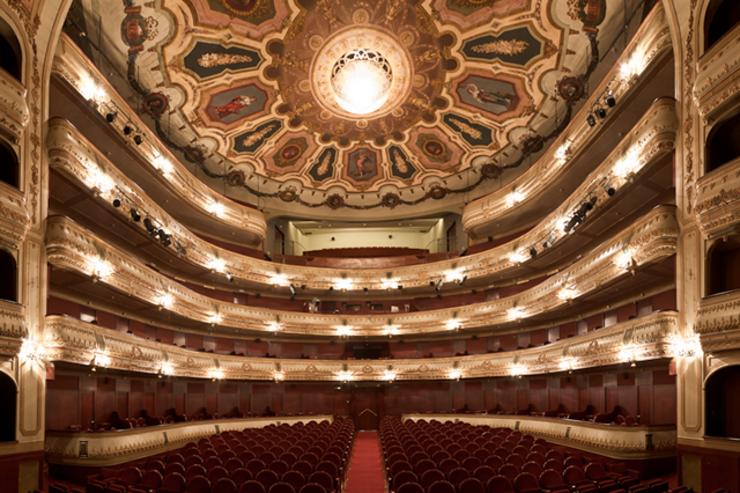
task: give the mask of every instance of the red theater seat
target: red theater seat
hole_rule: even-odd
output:
[[[457,487],[457,493],[486,493],[484,483],[478,479],[473,477],[474,478],[467,478],[460,483]]]

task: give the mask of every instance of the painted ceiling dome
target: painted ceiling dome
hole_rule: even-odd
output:
[[[436,207],[449,209],[501,187],[523,172],[571,118],[606,47],[618,36],[623,24],[622,2],[608,3],[604,0],[384,0],[362,1],[326,0],[99,0],[80,0],[87,37],[79,42],[92,44],[91,57],[119,72],[135,99],[158,134],[200,178],[220,192],[276,213],[288,211],[307,217],[330,213],[372,216],[384,214],[418,215]]]

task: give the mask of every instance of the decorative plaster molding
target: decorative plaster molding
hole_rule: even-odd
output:
[[[633,427],[610,425],[556,418],[504,415],[411,414],[402,416],[402,420],[416,420],[458,421],[478,425],[509,428],[540,437],[552,442],[614,458],[625,459],[639,459],[670,456],[674,456],[677,440],[675,426],[637,426]]]
[[[187,443],[225,431],[241,431],[247,428],[259,428],[274,424],[293,424],[301,422],[306,423],[310,421],[333,421],[332,415],[315,415],[315,416],[226,419],[189,422],[106,432],[70,432],[50,431],[46,433],[45,447],[48,461],[54,464],[73,465],[95,467],[109,466],[123,463],[160,453],[164,450],[180,447]],[[83,448],[87,451],[85,457],[80,453]]]
[[[706,297],[701,300],[694,329],[701,337],[702,348],[706,351],[724,351],[740,348],[740,289]]]
[[[725,35],[721,40],[700,58],[697,64],[696,79],[693,88],[693,98],[699,113],[706,123],[710,125],[716,121],[720,115],[722,108],[734,104],[740,100],[740,27],[735,26],[733,30]]]
[[[671,53],[672,47],[670,33],[664,9],[657,5],[624,50],[620,58],[574,117],[571,123],[532,166],[506,186],[499,189],[466,205],[463,212],[463,225],[466,231],[478,229],[516,210],[516,205],[512,207],[508,200],[509,193],[513,190],[523,193],[525,198],[519,204],[534,200],[554,182],[565,173],[575,157],[586,153],[593,138],[593,128],[587,124],[587,117],[604,93],[609,89],[618,101],[622,100],[639,85],[640,76],[624,79],[620,77],[621,66],[636,52],[643,53],[645,70]],[[565,162],[559,163],[559,153],[561,148],[567,148]],[[676,130],[675,119],[665,131]]]
[[[528,374],[540,374],[563,371],[560,365],[564,357],[569,359],[573,370],[624,363],[621,351],[626,346],[632,347],[635,361],[651,360],[669,357],[669,339],[678,332],[677,312],[657,312],[650,315],[627,321],[543,346],[521,350],[455,357],[375,360],[361,360],[280,359],[236,356],[199,352],[153,341],[81,321],[67,316],[46,316],[46,346],[49,359],[89,366],[96,354],[104,354],[111,360],[107,367],[119,370],[153,374],[161,373],[164,361],[169,363],[176,377],[211,378],[213,369],[222,369],[225,378],[234,380],[271,381],[276,378],[276,372],[280,372],[282,379],[290,381],[335,381],[345,379],[355,381],[375,381],[390,380],[388,371],[393,373],[393,380],[449,380],[451,368],[460,369],[460,378],[477,378],[510,376],[513,363],[525,366]]]
[[[29,108],[26,101],[27,91],[22,84],[11,77],[7,72],[0,70],[0,135],[7,134],[10,138],[11,144],[17,144],[22,138],[23,131],[28,123],[30,118]]]
[[[737,232],[740,228],[740,157],[703,176],[697,181],[697,200],[695,210],[701,230],[707,238],[712,239]]]
[[[19,339],[25,336],[27,332],[26,327],[23,309],[22,305],[6,301],[0,301],[0,337],[16,338]]]
[[[268,325],[279,320],[282,332],[298,334],[336,336],[340,326],[350,326],[347,336],[384,336],[389,315],[331,315],[278,310],[227,303],[198,293],[145,265],[132,255],[106,242],[68,218],[58,216],[47,219],[47,260],[52,266],[91,276],[90,258],[102,258],[113,267],[113,272],[99,280],[113,288],[152,305],[175,311],[179,315],[209,325],[215,312],[220,318],[219,325],[258,332],[268,332]],[[391,322],[398,327],[398,335],[431,333],[450,330],[448,320],[458,319],[461,327],[472,328],[511,324],[531,316],[551,312],[567,305],[569,301],[559,296],[563,286],[574,286],[580,295],[594,292],[601,287],[629,274],[629,270],[675,255],[678,228],[673,206],[659,206],[611,239],[584,255],[572,265],[531,288],[509,297],[452,308],[395,314]],[[170,309],[162,305],[160,297],[168,293],[174,305]],[[618,259],[631,251],[630,266],[619,265]],[[521,309],[522,313],[512,318],[509,312],[513,309]]]
[[[488,278],[492,281],[521,275],[528,270],[529,255],[522,263],[509,258],[512,253],[549,241],[551,249],[558,248],[569,235],[561,230],[562,218],[569,217],[589,196],[598,198],[593,210],[609,208],[614,202],[609,200],[606,184],[614,187],[629,186],[612,175],[615,164],[635,145],[645,150],[639,156],[643,171],[673,150],[676,133],[675,102],[667,97],[656,101],[630,133],[599,167],[589,175],[570,197],[529,231],[515,239],[485,251],[454,259],[391,269],[391,276],[396,283],[408,289],[427,287],[432,276],[443,277],[445,271],[457,270],[469,278]],[[129,220],[127,211],[132,207],[162,221],[164,228],[182,243],[186,251],[182,258],[207,269],[209,260],[214,257],[223,260],[230,275],[242,280],[271,285],[273,276],[278,272],[292,284],[323,291],[328,290],[339,279],[345,276],[347,270],[279,264],[238,254],[206,242],[169,215],[119,170],[69,123],[59,119],[51,121],[48,139],[50,165],[59,172],[87,187],[88,165],[94,163],[112,178],[113,190],[97,196],[113,211],[125,220]],[[389,268],[381,269],[355,269],[351,270],[352,290],[386,291],[383,281],[388,278]],[[119,198],[123,205],[116,210],[110,205],[113,198]]]
[[[140,145],[130,146],[131,150],[138,155],[141,161],[149,166],[153,175],[163,175],[156,167],[157,160],[163,158],[169,161],[173,169],[161,183],[168,188],[183,201],[199,208],[203,214],[212,216],[215,223],[221,223],[242,231],[248,231],[258,239],[255,243],[261,242],[266,236],[267,226],[263,213],[256,209],[241,204],[213,191],[204,183],[193,175],[144,123],[141,118],[115,90],[91,62],[67,36],[61,35],[52,67],[53,72],[80,93],[84,84],[96,84],[105,94],[104,101],[89,100],[90,107],[104,118],[110,112],[120,115],[111,124],[118,132],[123,133],[123,127],[127,125],[134,129],[132,133],[142,135],[144,139]],[[213,201],[223,205],[223,214],[216,215],[209,212],[208,207]]]
[[[21,191],[0,183],[0,246],[4,247],[12,251],[17,251],[31,225],[31,212],[27,202],[26,197]],[[6,162],[1,165],[7,165]]]

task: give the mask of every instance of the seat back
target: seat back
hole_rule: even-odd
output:
[[[486,486],[486,493],[515,493],[511,482],[506,476],[500,475],[496,475],[489,480]]]
[[[448,481],[444,480],[440,480],[431,484],[427,489],[427,493],[457,493],[455,487]]]
[[[203,476],[196,476],[187,480],[187,484],[186,493],[211,493],[211,483],[207,477]]]
[[[413,482],[409,482],[404,484],[398,488],[397,493],[425,493],[424,488],[418,483]]]
[[[262,484],[255,480],[248,480],[240,486],[238,493],[266,493],[266,490]]]
[[[162,483],[162,489],[164,489],[169,493],[179,493],[185,490],[186,483],[186,479],[182,474],[178,473],[172,473],[165,476]]]
[[[463,480],[457,487],[457,491],[460,493],[486,493],[484,483],[478,479],[474,477],[470,477]]]
[[[215,481],[211,489],[211,493],[236,493],[238,492],[236,483],[232,479],[224,477]]]
[[[515,478],[514,485],[515,488],[518,493],[522,493],[534,491],[539,491],[539,483],[537,477],[533,474],[526,472],[522,472]]]
[[[297,493],[293,486],[288,483],[282,482],[275,483],[269,488],[268,493]]]

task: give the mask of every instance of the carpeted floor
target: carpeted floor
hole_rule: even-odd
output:
[[[348,475],[344,493],[385,493],[385,479],[380,445],[378,433],[374,431],[363,431],[357,433],[354,443],[348,471]]]

